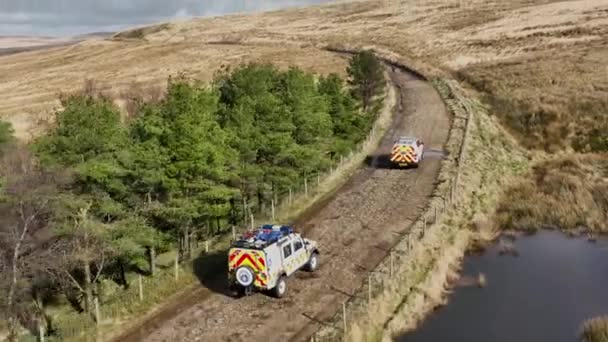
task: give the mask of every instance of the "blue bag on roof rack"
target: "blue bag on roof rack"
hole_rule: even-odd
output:
[[[291,227],[283,225],[283,226],[267,224],[261,226],[261,229],[256,238],[265,242],[270,243],[276,242],[278,240],[282,237],[293,233],[293,229]]]
[[[249,248],[262,248],[276,242],[283,237],[295,232],[292,227],[284,225],[279,225],[265,224],[255,230],[244,235],[238,240],[233,243],[234,246]]]

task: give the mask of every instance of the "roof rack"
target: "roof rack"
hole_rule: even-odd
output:
[[[408,136],[401,136],[397,141],[397,143],[402,144],[413,144],[416,140],[416,138]]]
[[[278,241],[282,238],[294,232],[292,227],[284,225],[275,225],[267,224],[244,234],[236,241],[232,243],[233,247],[256,249],[262,249]]]

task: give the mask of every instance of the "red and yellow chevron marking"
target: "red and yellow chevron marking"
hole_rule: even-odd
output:
[[[266,267],[266,262],[264,258],[264,253],[260,251],[241,249],[231,249],[229,253],[229,272],[243,266],[249,266],[256,274],[255,286],[265,287],[267,282]]]
[[[417,154],[411,146],[401,145],[395,145],[392,150],[391,157],[391,162],[398,163],[412,163],[416,160]]]

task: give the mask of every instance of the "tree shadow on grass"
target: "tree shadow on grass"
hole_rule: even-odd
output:
[[[201,285],[213,292],[227,296],[233,297],[234,294],[228,285],[227,276],[227,266],[228,264],[227,251],[216,251],[209,253],[201,253],[193,262],[193,271]]]

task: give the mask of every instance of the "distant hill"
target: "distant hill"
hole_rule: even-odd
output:
[[[69,46],[85,40],[98,38],[102,39],[111,37],[114,33],[112,32],[95,32],[69,37],[28,36],[0,36],[0,56],[8,55],[17,53],[33,51],[54,47]]]

